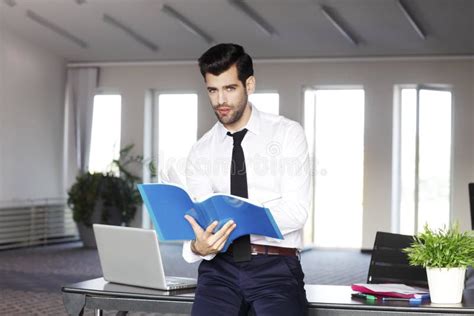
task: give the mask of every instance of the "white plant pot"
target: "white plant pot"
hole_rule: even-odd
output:
[[[466,269],[464,268],[426,268],[431,301],[432,303],[443,304],[456,304],[461,302],[463,293]]]

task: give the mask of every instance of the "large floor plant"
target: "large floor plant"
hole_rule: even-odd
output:
[[[95,242],[92,235],[92,241],[90,236],[82,236],[83,232],[88,231],[88,235],[92,234],[91,229],[93,223],[100,223],[116,225],[129,225],[141,203],[140,195],[137,189],[137,184],[141,179],[129,169],[135,164],[142,165],[147,163],[152,176],[156,175],[156,169],[154,163],[150,161],[146,161],[143,156],[130,154],[134,145],[128,145],[120,151],[120,158],[111,162],[112,170],[106,173],[92,173],[88,172],[80,174],[76,177],[76,181],[72,186],[68,192],[68,204],[73,212],[73,218],[78,224],[79,231],[86,246],[95,246]]]

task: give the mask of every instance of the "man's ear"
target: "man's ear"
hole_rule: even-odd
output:
[[[256,81],[254,76],[251,76],[246,79],[246,90],[248,95],[254,93],[256,85]]]

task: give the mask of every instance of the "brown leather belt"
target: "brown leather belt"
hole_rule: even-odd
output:
[[[267,255],[273,255],[292,256],[297,256],[298,252],[296,248],[287,248],[272,246],[265,245],[251,244],[251,254],[254,255],[260,255],[258,254]]]

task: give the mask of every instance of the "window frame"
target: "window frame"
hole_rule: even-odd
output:
[[[260,94],[277,94],[278,96],[278,113],[274,114],[276,113],[266,112],[267,113],[278,115],[282,115],[281,114],[280,108],[281,110],[280,103],[281,96],[280,94],[278,91],[278,90],[265,89],[263,90],[257,90],[253,92],[253,93],[248,96],[249,98],[249,103],[250,101],[250,97],[251,95]]]
[[[414,234],[418,234],[419,216],[419,180],[420,158],[419,148],[420,142],[420,90],[439,91],[451,92],[451,119],[450,124],[451,128],[450,135],[450,173],[449,186],[450,184],[448,217],[450,222],[452,221],[452,198],[453,176],[453,149],[454,105],[453,86],[445,84],[400,84],[395,86],[394,97],[393,126],[393,149],[392,184],[392,231],[401,233],[401,220],[402,180],[401,155],[402,141],[401,136],[402,132],[401,127],[402,123],[401,119],[402,107],[402,91],[406,89],[412,89],[416,90],[415,148],[415,170],[414,175],[415,179],[414,190]]]
[[[319,90],[362,90],[364,93],[364,139],[363,143],[365,148],[365,142],[366,134],[365,132],[367,100],[367,92],[365,86],[362,84],[346,84],[336,85],[333,84],[329,85],[304,85],[301,90],[302,110],[302,124],[305,131],[309,128],[306,125],[308,113],[306,111],[305,96],[307,92],[311,92],[313,94],[314,104],[313,103],[314,108],[312,117],[313,125],[316,120],[317,112],[315,108],[316,106],[316,92]],[[316,178],[315,173],[318,173],[316,154],[317,150],[316,141],[316,128],[314,128],[312,139],[312,144],[308,144],[309,149],[313,149],[309,151],[312,175],[311,178],[311,192],[312,196],[311,199],[310,214],[308,214],[307,226],[305,226],[305,242],[315,243],[315,226],[314,221],[316,210],[314,202],[315,194]],[[363,175],[365,172],[365,156],[363,159],[363,169],[364,167]],[[362,195],[363,193],[362,200],[364,195],[364,184],[363,182]],[[363,217],[364,209],[362,205],[362,215]]]
[[[90,118],[91,118],[90,125],[90,135],[89,152],[85,154],[89,155],[88,156],[87,161],[87,168],[89,172],[90,168],[90,161],[92,149],[92,140],[93,134],[92,136],[94,106],[94,100],[96,96],[112,95],[116,95],[120,96],[120,132],[119,151],[119,153],[122,147],[122,139],[123,141],[122,134],[123,120],[124,100],[122,91],[120,89],[113,87],[97,87],[94,92],[92,99],[92,104]]]

